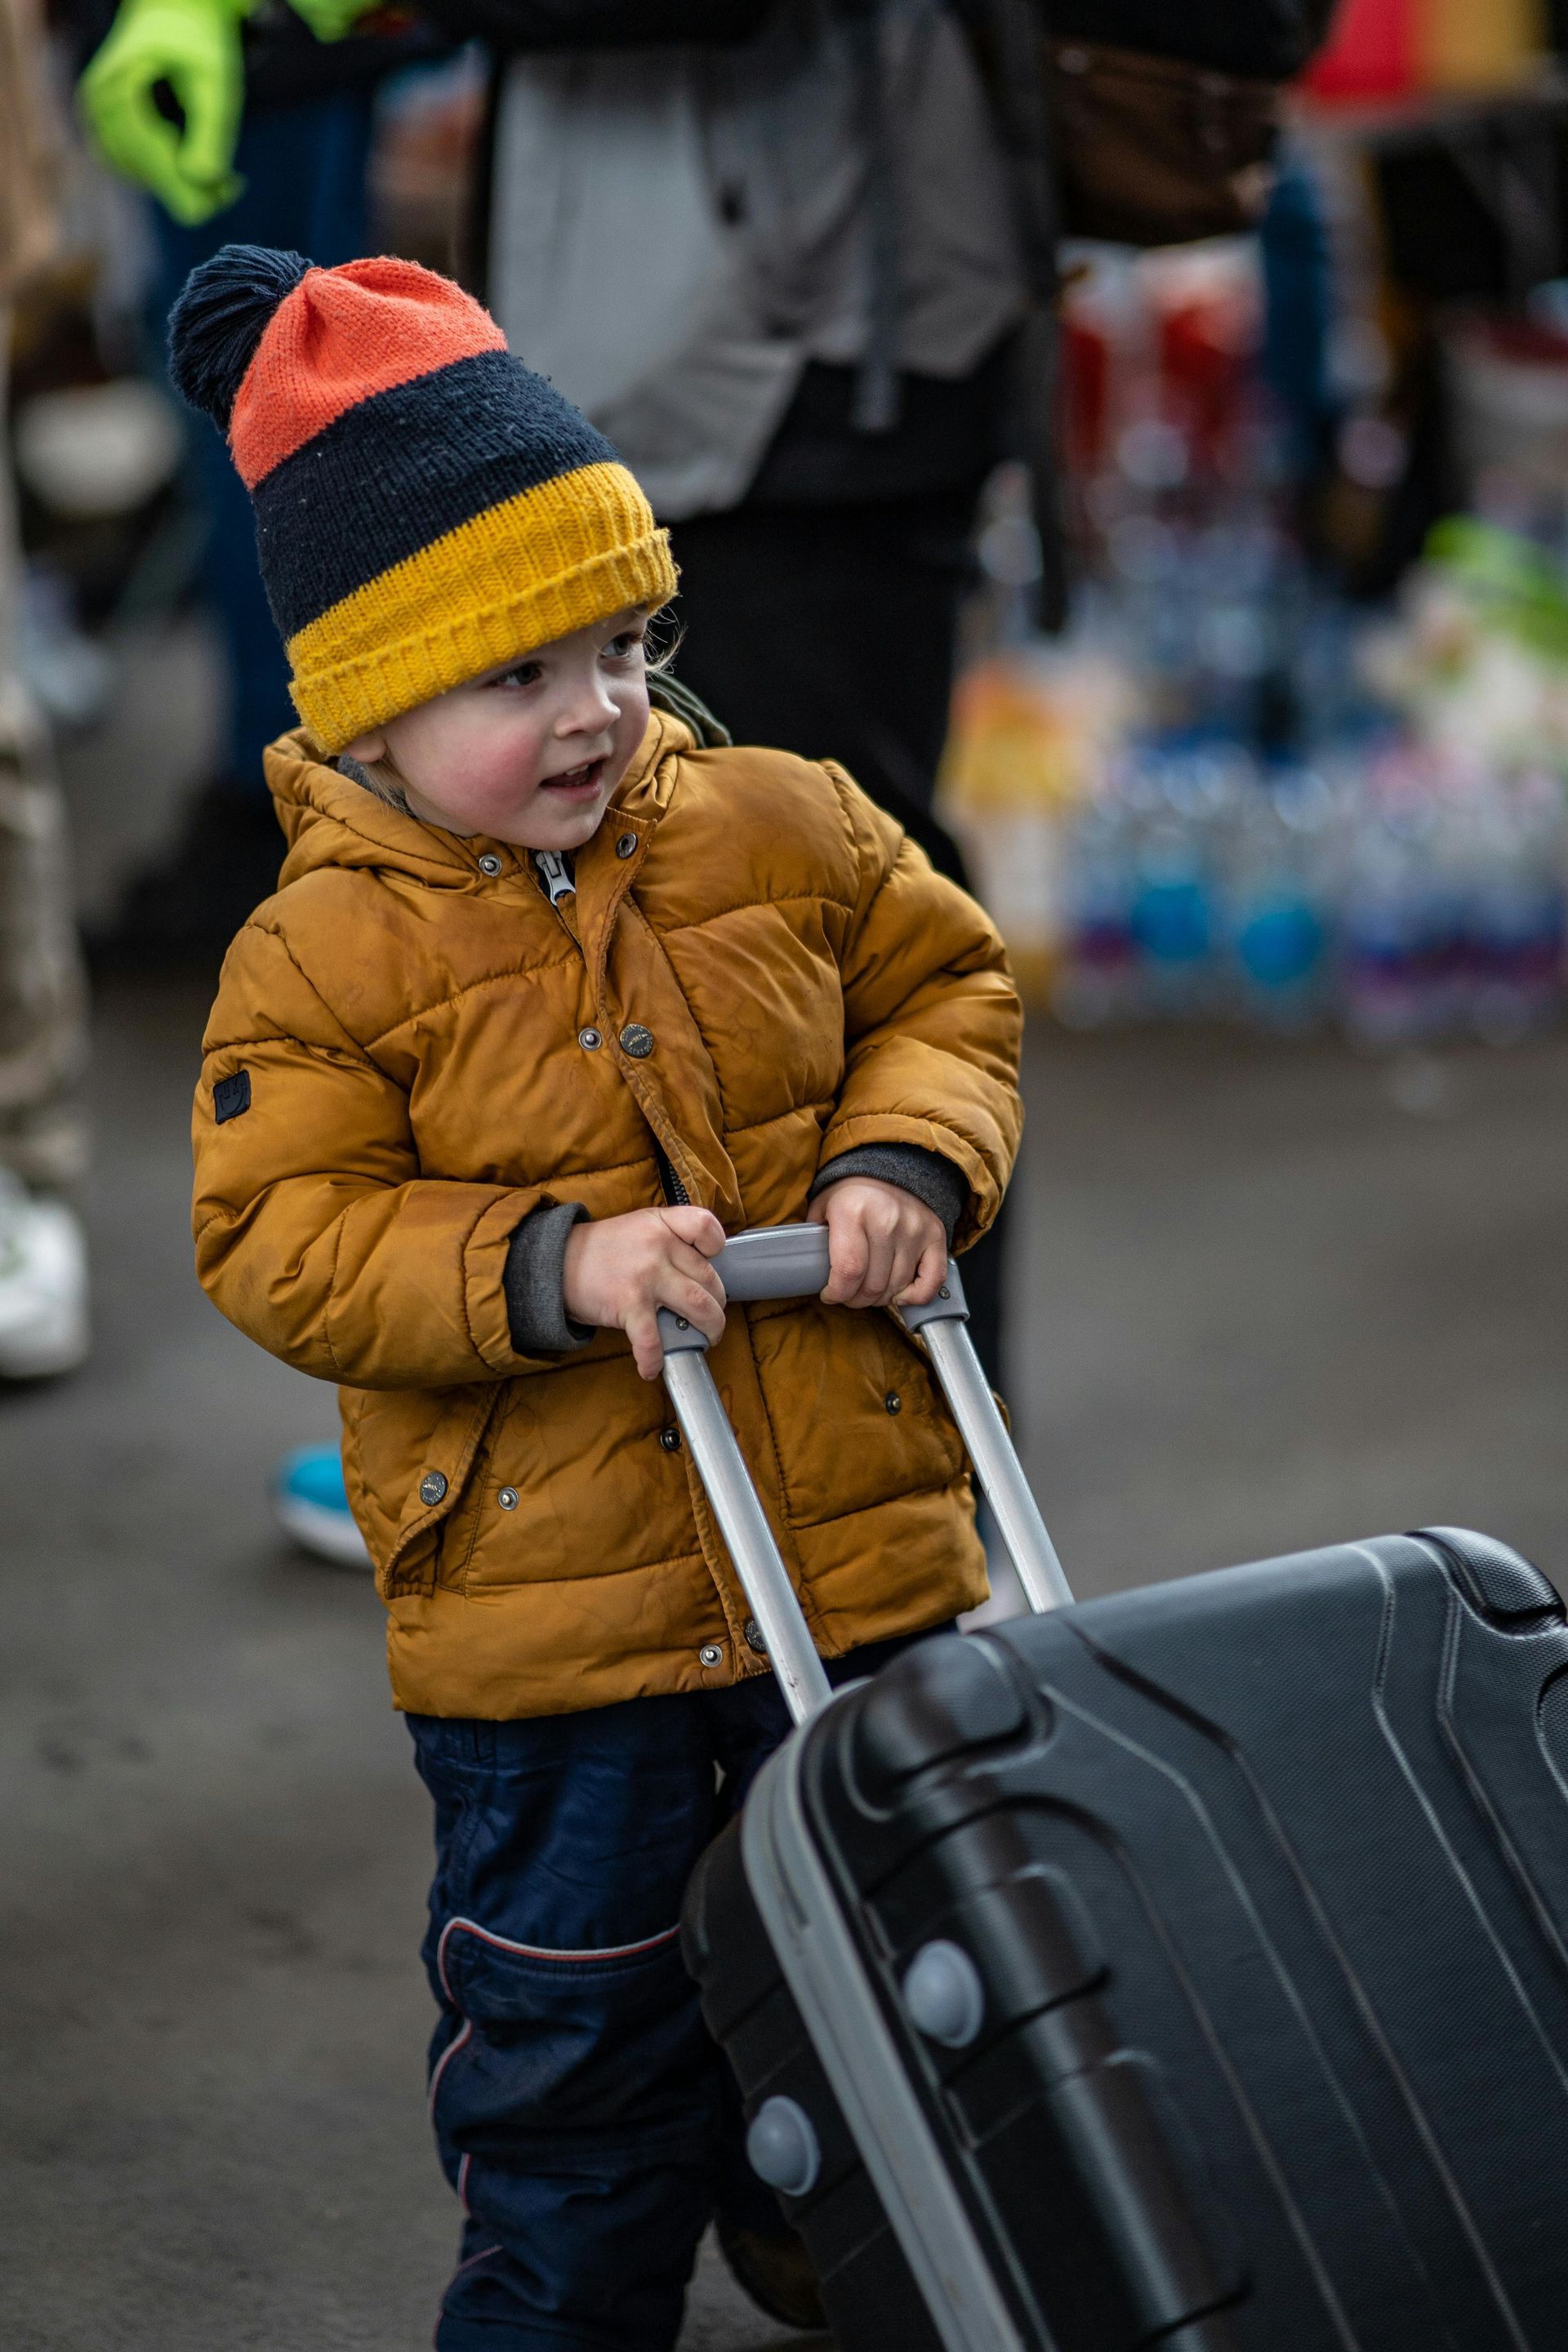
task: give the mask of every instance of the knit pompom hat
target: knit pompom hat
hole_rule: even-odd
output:
[[[295,254],[230,244],[193,270],[170,316],[170,359],[176,389],[218,425],[254,503],[261,572],[293,673],[290,691],[303,719],[329,754],[405,711],[539,645],[634,605],[659,606],[675,593],[676,568],[641,489],[606,441],[543,379],[510,354],[495,320],[456,284],[412,262],[382,257],[321,269]]]

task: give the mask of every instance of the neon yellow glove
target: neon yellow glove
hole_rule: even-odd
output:
[[[177,222],[195,227],[234,202],[245,184],[232,170],[245,90],[239,26],[252,0],[123,0],[110,31],[80,78],[77,97],[80,112],[105,161],[117,172],[151,190]],[[159,113],[153,96],[158,83],[168,83],[184,117],[183,130]]]
[[[381,4],[381,0],[289,0],[289,5],[321,41],[331,43],[342,39],[360,19]]]

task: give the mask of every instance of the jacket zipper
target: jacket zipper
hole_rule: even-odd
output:
[[[552,907],[576,939],[576,929],[563,903],[575,896],[574,872],[569,854],[547,850],[533,852],[533,860]],[[689,1195],[655,1131],[654,1143],[657,1165],[665,1199],[669,1205],[689,1205]]]
[[[689,1205],[689,1196],[662,1144],[655,1132],[654,1140],[656,1158],[662,1188],[668,1203],[671,1205]]]
[[[574,874],[571,858],[568,853],[545,850],[533,852],[534,862],[540,873],[552,908],[558,909],[563,898],[575,894]]]
[[[533,853],[533,861],[551,906],[575,943],[581,946],[575,918],[576,889],[573,862],[569,853],[542,851]]]

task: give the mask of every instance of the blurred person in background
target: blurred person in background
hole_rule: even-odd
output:
[[[428,0],[432,15],[503,52],[489,151],[486,293],[509,336],[619,447],[675,534],[680,576],[679,672],[737,739],[839,760],[949,876],[966,882],[960,852],[932,812],[976,509],[986,478],[1016,439],[1020,384],[1047,379],[1039,334],[1055,283],[1054,224],[1031,0],[678,0],[657,22],[629,0]],[[977,1344],[999,1370],[1002,1251],[996,1228],[965,1265]]]
[[[355,35],[356,0],[271,0],[253,10],[242,0],[123,0],[113,13],[99,0],[76,0],[70,21],[79,56],[90,53],[79,86],[79,109],[104,161],[151,194],[157,265],[150,304],[161,368],[163,321],[191,268],[228,241],[298,249],[328,267],[363,252],[369,243],[367,182],[375,85],[393,68],[439,52],[440,40],[399,15]],[[217,772],[197,795],[172,851],[132,880],[113,926],[94,948],[119,968],[215,967],[236,927],[275,886],[283,845],[261,771],[263,747],[296,720],[261,582],[247,499],[219,449],[197,436],[191,448],[192,482],[207,526],[203,583],[219,630],[228,691],[225,741]]]
[[[950,871],[958,855],[930,808],[946,724],[956,620],[979,490],[1004,449],[1021,320],[1052,282],[1051,224],[1043,167],[1021,185],[999,117],[964,26],[944,0],[691,0],[664,16],[658,50],[647,48],[647,14],[626,1],[569,10],[554,0],[434,0],[483,15],[483,28],[511,53],[500,81],[490,161],[487,288],[509,330],[626,451],[663,517],[680,528],[682,675],[744,740],[772,740],[784,725],[813,757],[834,751]],[[1014,0],[983,0],[992,31],[1021,18]]]
[[[0,1381],[63,1374],[83,1361],[88,1346],[86,1255],[79,1223],[61,1193],[85,1168],[87,1136],[78,1091],[86,1056],[85,996],[77,943],[63,811],[45,723],[25,685],[17,655],[22,569],[9,452],[0,456]],[[13,297],[54,247],[52,111],[44,71],[42,33],[32,0],[0,0],[0,427],[5,424]]]
[[[1153,0],[672,0],[656,14],[627,0],[423,0],[453,34],[483,37],[499,55],[481,203],[484,292],[510,338],[620,449],[673,531],[680,573],[679,673],[738,739],[839,759],[949,876],[966,880],[958,849],[932,812],[976,518],[986,480],[1004,456],[1028,463],[1039,543],[1038,619],[1050,629],[1065,618],[1065,565],[1056,506],[1055,317],[1066,146],[1121,121],[1131,186],[1159,203],[1197,193],[1237,203],[1255,149],[1232,152],[1215,91],[1267,152],[1274,86],[1320,35],[1331,0],[1205,0],[1181,13]],[[999,1221],[965,1265],[975,1340],[994,1378],[1001,1376],[1004,1227]],[[1150,118],[1143,51],[1171,61]]]
[[[104,162],[149,193],[158,262],[149,306],[161,368],[163,321],[191,268],[228,242],[300,249],[327,267],[361,254],[369,244],[367,186],[375,87],[391,70],[441,53],[439,37],[392,12],[357,34],[364,0],[272,0],[252,11],[240,0],[122,0],[117,11],[83,0],[70,20],[78,55],[89,57],[79,85],[79,108]],[[194,436],[189,467],[206,526],[203,584],[219,631],[228,688],[225,743],[217,772],[197,794],[173,849],[133,878],[110,929],[93,942],[101,961],[119,969],[215,968],[238,925],[275,887],[284,845],[262,770],[264,746],[296,723],[284,660],[262,588],[248,499],[218,442]],[[337,1444],[298,1447],[278,1466],[273,1507],[289,1536],[315,1556],[343,1565],[368,1567],[368,1553],[350,1514]]]

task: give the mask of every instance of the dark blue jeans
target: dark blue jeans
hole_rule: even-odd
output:
[[[435,2345],[451,2352],[671,2352],[697,2245],[720,2195],[737,2220],[777,2228],[779,2210],[743,2165],[733,2087],[680,1962],[678,1919],[693,1864],[789,1728],[772,1678],[754,1678],[719,1693],[644,1698],[577,1714],[506,1722],[409,1717],[418,1768],[435,1801],[437,1860],[424,1957],[441,2014],[430,2049],[430,2111],[443,2166],[465,2209],[461,2260],[445,2296]],[[835,1683],[873,1672],[910,1642],[867,1645],[828,1667]]]

